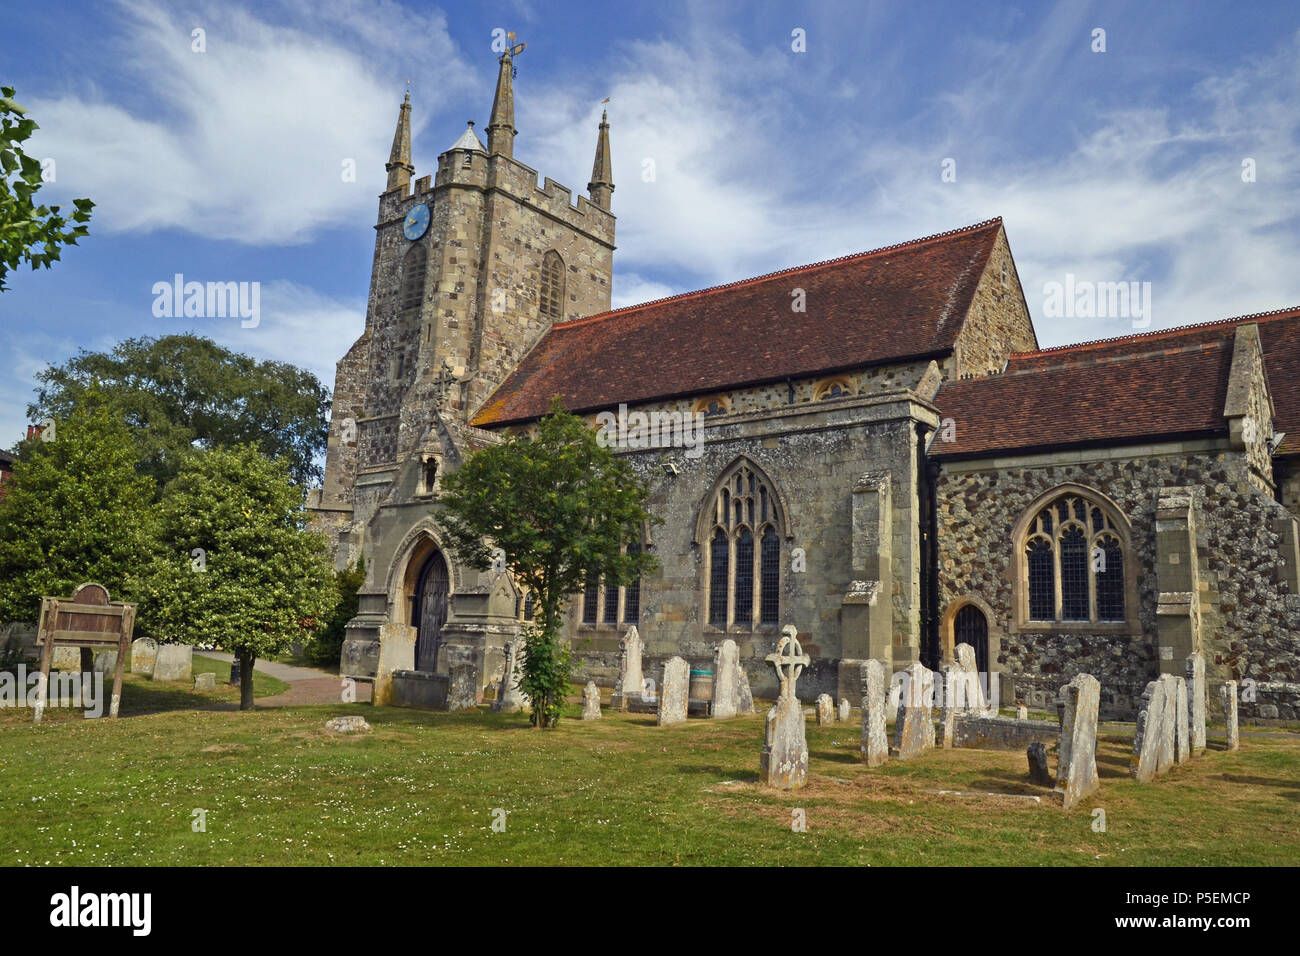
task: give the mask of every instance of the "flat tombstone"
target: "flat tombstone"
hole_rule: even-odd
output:
[[[714,695],[710,713],[713,718],[726,718],[736,716],[739,711],[740,672],[738,648],[734,640],[724,639],[716,651],[714,668],[715,678]]]
[[[328,733],[337,734],[366,733],[370,732],[372,728],[364,718],[360,716],[353,715],[332,718],[326,722],[325,729]]]
[[[588,681],[583,691],[584,705],[582,715],[582,720],[592,720],[601,718],[600,696],[598,686],[592,681]]]
[[[816,700],[816,708],[817,720],[819,725],[826,725],[835,723],[836,717],[835,707],[832,697],[828,694],[820,694]]]
[[[1091,675],[1079,674],[1063,689],[1064,707],[1058,751],[1058,773],[1056,790],[1062,794],[1064,809],[1070,809],[1100,787],[1095,757],[1100,691],[1099,682]]]
[[[1191,758],[1187,683],[1184,677],[1172,677],[1173,692],[1174,742],[1174,762],[1182,764]]]
[[[193,649],[191,645],[173,644],[163,644],[158,647],[152,679],[156,681],[188,681],[192,679],[192,661]]]
[[[861,664],[862,683],[864,694],[862,701],[862,731],[861,754],[868,767],[883,765],[888,756],[888,742],[886,728],[886,667],[881,661],[872,659]]]
[[[1199,653],[1194,653],[1186,659],[1186,676],[1190,730],[1190,746],[1193,757],[1202,754],[1206,749],[1207,693],[1204,657]]]
[[[195,676],[194,681],[194,691],[211,691],[216,689],[216,675],[212,672],[205,672]]]
[[[776,670],[781,689],[777,702],[769,711],[765,726],[765,741],[760,757],[760,779],[764,785],[779,789],[798,789],[806,783],[809,759],[803,710],[796,694],[796,683],[799,675],[811,660],[803,651],[793,625],[786,625],[775,652],[765,658]]]
[[[131,648],[131,673],[136,674],[152,675],[156,660],[158,649],[158,644],[154,639],[146,637],[133,641]]]
[[[842,698],[839,703],[837,717],[839,722],[846,723],[850,720],[851,714],[851,706],[848,700]]]
[[[1223,701],[1227,739],[1227,750],[1232,751],[1239,749],[1238,702],[1236,680],[1231,680],[1224,683],[1221,689]]]
[[[657,725],[662,726],[683,723],[687,720],[689,683],[689,665],[683,658],[675,656],[665,663],[662,682],[660,686]]]
[[[899,759],[906,760],[917,756],[924,750],[934,746],[935,738],[932,711],[934,679],[933,673],[918,661],[906,669],[906,680],[902,682],[898,715],[895,731],[895,747]]]

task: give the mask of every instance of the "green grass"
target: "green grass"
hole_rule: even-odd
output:
[[[790,794],[766,790],[756,783],[763,716],[657,728],[653,716],[609,714],[592,723],[567,718],[555,731],[533,731],[525,714],[442,714],[348,704],[237,712],[229,700],[132,678],[124,693],[123,719],[88,721],[63,713],[37,727],[20,711],[0,712],[0,865],[89,864],[197,865],[210,864],[631,864],[1300,865],[1300,840],[1294,826],[1300,793],[1300,737],[1243,734],[1242,751],[1213,750],[1151,784],[1138,785],[1126,776],[1130,737],[1104,733],[1098,753],[1103,790],[1069,814],[1027,779],[1024,753],[932,751],[915,761],[868,769],[857,760],[858,727],[808,725],[812,770],[808,787]],[[360,737],[330,737],[321,730],[326,718],[344,713],[364,714],[375,730]],[[1037,794],[1042,803],[936,794],[935,790]],[[807,833],[790,829],[796,807],[807,811]],[[1092,831],[1094,806],[1106,810],[1106,833]],[[494,808],[508,811],[505,832],[491,830]],[[192,813],[206,809],[206,832],[193,832]]]
[[[217,695],[220,700],[228,696],[238,702],[239,697],[238,688],[229,688],[230,693],[222,693],[228,686],[231,665],[226,662],[206,657],[196,652],[193,656],[192,673],[196,675],[206,672],[214,672],[216,676],[218,690]],[[254,698],[274,696],[285,692],[291,687],[288,683],[259,671],[255,667],[253,677]]]

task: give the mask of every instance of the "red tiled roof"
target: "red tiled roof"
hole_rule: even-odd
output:
[[[897,245],[668,298],[554,326],[478,412],[472,425],[501,425],[533,419],[545,413],[552,397],[559,395],[570,411],[580,412],[809,375],[841,369],[940,354],[952,348],[1002,225],[999,219]],[[792,289],[805,291],[806,313],[792,312]]]
[[[1275,413],[1274,429],[1288,433],[1277,454],[1300,454],[1300,309],[1292,309],[1012,355],[1003,374],[944,384],[935,400],[944,417],[953,417],[957,441],[932,445],[936,457],[962,456],[1100,442],[1153,439],[1164,436],[1227,431],[1223,414],[1235,328],[1244,323],[1258,322]]]

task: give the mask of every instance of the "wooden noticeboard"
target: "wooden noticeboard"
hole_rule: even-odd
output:
[[[34,722],[40,722],[46,706],[50,672],[54,648],[60,646],[96,649],[117,648],[117,654],[109,715],[114,718],[118,716],[124,661],[131,643],[136,609],[133,603],[111,602],[107,588],[95,583],[86,583],[77,588],[71,598],[43,597],[37,644],[42,647],[34,717]]]

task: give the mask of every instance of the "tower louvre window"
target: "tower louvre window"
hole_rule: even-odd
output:
[[[427,269],[428,251],[424,243],[417,243],[406,255],[403,260],[399,301],[399,309],[403,311],[419,307],[422,303]]]
[[[562,319],[565,288],[565,273],[563,260],[555,250],[549,250],[543,258],[539,290],[539,315],[555,320]]]

